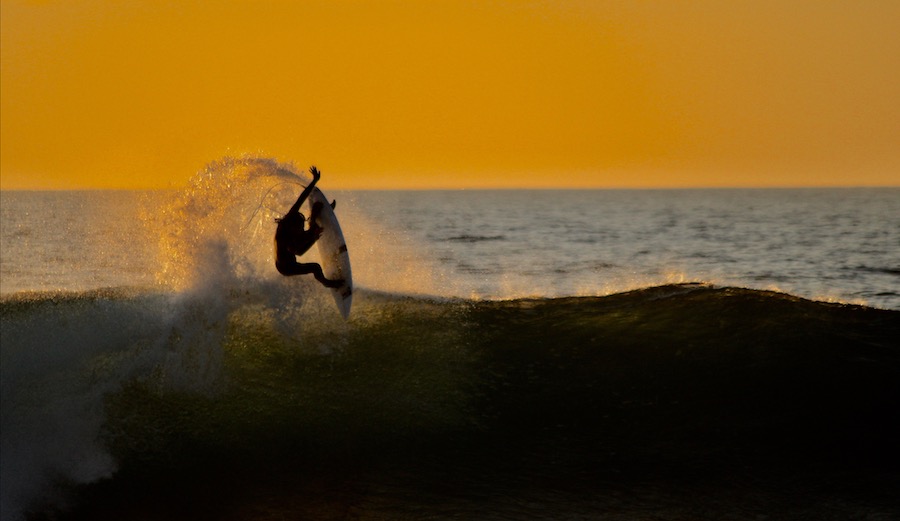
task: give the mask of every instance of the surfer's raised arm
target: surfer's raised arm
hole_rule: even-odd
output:
[[[321,176],[321,174],[314,165],[310,167],[309,171],[313,178],[312,182],[305,188],[287,214],[299,212],[299,209],[306,200],[314,188]]]

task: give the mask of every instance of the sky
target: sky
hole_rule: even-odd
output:
[[[207,1],[1,0],[0,19],[0,189],[177,188],[207,164],[226,156],[257,155],[304,167],[315,163],[323,172],[322,185],[334,189],[523,188],[599,188],[900,185],[900,2],[893,0],[695,0],[477,1],[229,0]]]

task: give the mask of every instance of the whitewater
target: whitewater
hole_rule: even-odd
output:
[[[842,518],[861,513],[874,518],[900,513],[894,491],[900,482],[900,454],[892,440],[900,436],[900,334],[899,189],[332,192],[326,165],[320,187],[336,202],[352,260],[357,289],[349,321],[341,319],[328,293],[312,279],[280,277],[272,266],[274,223],[310,179],[301,168],[269,159],[248,157],[217,160],[196,175],[186,189],[160,192],[0,192],[0,327],[2,519],[277,519],[282,517],[326,519],[507,519]]]

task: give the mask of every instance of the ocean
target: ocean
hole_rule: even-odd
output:
[[[353,264],[354,300],[349,321],[342,320],[328,292],[310,277],[281,278],[273,266],[274,220],[289,207],[309,178],[300,169],[265,158],[225,158],[200,171],[182,191],[0,192],[0,428],[0,519],[86,519],[485,519],[892,519],[900,517],[900,199],[900,188],[641,190],[330,191],[327,167],[319,187],[335,201]]]

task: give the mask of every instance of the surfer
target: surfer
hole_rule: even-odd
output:
[[[325,277],[321,266],[317,263],[298,263],[296,257],[304,254],[318,239],[324,230],[317,224],[317,219],[322,208],[322,203],[317,203],[312,207],[308,228],[305,227],[306,219],[299,209],[312,192],[321,175],[316,167],[312,166],[309,170],[313,177],[312,181],[302,192],[295,203],[282,218],[276,219],[277,225],[274,239],[275,245],[275,264],[278,271],[285,276],[308,274],[313,274],[315,279],[327,287],[332,288],[340,287],[345,280],[333,280]],[[336,202],[332,202],[330,207],[334,208]]]

